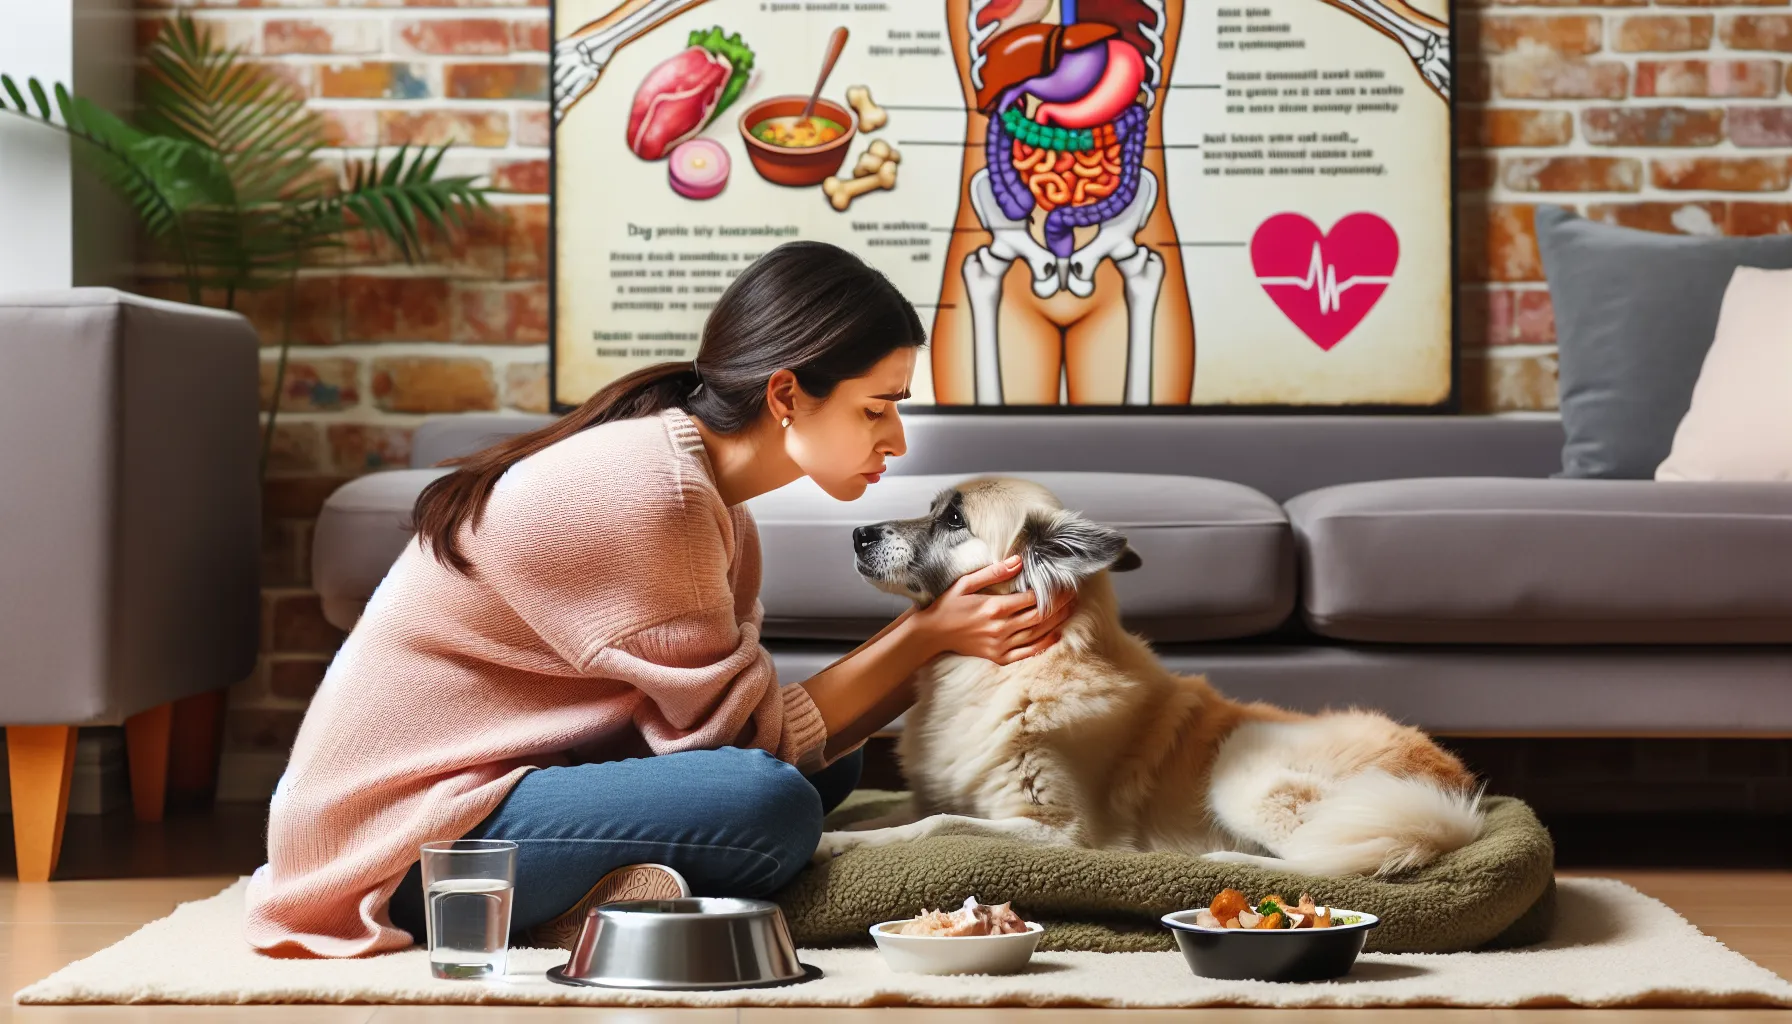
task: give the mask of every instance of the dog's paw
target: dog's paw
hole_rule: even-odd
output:
[[[811,858],[811,864],[825,864],[845,852],[861,844],[858,837],[848,832],[827,832],[822,835],[817,848]]]

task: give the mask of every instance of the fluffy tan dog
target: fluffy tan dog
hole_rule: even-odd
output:
[[[824,835],[816,857],[822,861],[854,847],[904,841],[942,832],[1007,835],[1045,843],[1134,850],[1171,850],[1312,874],[1393,874],[1423,865],[1476,839],[1483,826],[1477,783],[1460,762],[1421,733],[1369,710],[1305,715],[1261,703],[1243,704],[1225,698],[1202,678],[1168,672],[1141,638],[1124,631],[1109,574],[1142,564],[1120,533],[1071,513],[1046,489],[1023,480],[984,478],[939,494],[927,516],[864,527],[855,534],[859,572],[880,588],[926,604],[966,573],[1020,552],[1025,568],[1012,587],[1059,596],[1075,590],[1079,605],[1059,644],[1042,654],[1005,667],[977,658],[943,655],[915,677],[916,699],[897,750],[914,795],[912,812]]]

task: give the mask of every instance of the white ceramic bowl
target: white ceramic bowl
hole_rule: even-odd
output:
[[[895,972],[940,975],[963,974],[1008,974],[1024,969],[1037,946],[1044,928],[1036,923],[1028,922],[1026,932],[999,935],[947,937],[896,934],[893,929],[907,922],[899,920],[879,923],[869,930],[890,968]]]

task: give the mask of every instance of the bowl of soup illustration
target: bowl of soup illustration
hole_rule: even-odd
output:
[[[820,98],[807,122],[800,117],[808,96],[779,96],[759,102],[742,113],[738,125],[752,165],[761,176],[775,184],[796,187],[816,186],[840,170],[856,132],[855,114],[840,104]]]

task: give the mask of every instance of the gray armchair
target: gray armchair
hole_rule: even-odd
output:
[[[125,724],[135,810],[141,820],[161,817],[175,702],[217,692],[252,672],[259,640],[258,338],[243,316],[95,288],[0,297],[0,723],[5,726],[20,880],[48,880],[58,858],[78,726]]]

